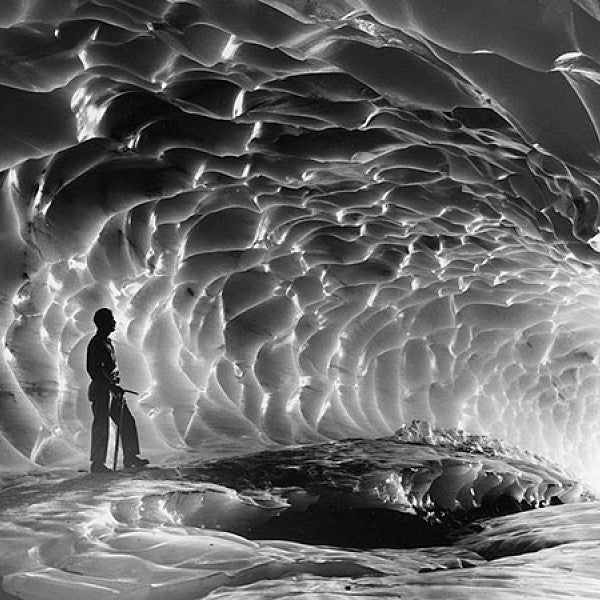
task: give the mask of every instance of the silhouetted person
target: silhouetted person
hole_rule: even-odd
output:
[[[88,344],[86,365],[87,371],[92,381],[89,386],[88,395],[94,416],[91,435],[91,472],[102,473],[112,471],[105,466],[109,432],[109,415],[117,425],[119,420],[124,391],[119,385],[120,381],[113,345],[109,336],[115,329],[116,323],[112,313],[108,308],[101,308],[95,313],[93,318],[97,331]],[[143,467],[150,461],[137,457],[140,451],[136,423],[126,404],[124,403],[120,428],[120,435],[123,452],[123,467]]]

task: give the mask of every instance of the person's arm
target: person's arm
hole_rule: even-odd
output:
[[[93,337],[88,344],[86,360],[86,367],[88,374],[92,380],[96,380],[100,381],[105,379],[105,373],[102,365],[101,346],[97,337]]]
[[[104,365],[105,361],[105,356],[106,350],[99,338],[93,337],[88,344],[86,362],[87,371],[92,380],[103,381],[108,385],[114,394],[121,394],[122,388],[116,384],[113,377],[106,370]]]

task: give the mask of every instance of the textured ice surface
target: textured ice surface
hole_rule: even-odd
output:
[[[93,328],[91,318],[98,306],[111,306],[119,323],[115,341],[124,384],[142,394],[131,406],[140,428],[144,453],[157,460],[174,452],[205,454],[211,445],[242,444],[247,452],[271,446],[386,437],[415,421],[503,440],[502,444],[547,457],[599,488],[599,252],[600,10],[591,0],[330,0],[2,0],[0,10],[0,472],[17,474],[87,465],[91,421],[82,355]],[[484,478],[486,456],[466,467],[458,443],[451,446],[431,494],[448,507],[468,502],[470,488],[483,499],[488,485],[502,496],[537,503],[541,497],[577,497],[579,486],[539,485],[540,472]],[[555,590],[554,579],[534,573],[526,561],[509,582],[487,570],[481,588],[543,594],[537,578]],[[591,585],[588,572],[567,564],[575,594]],[[268,594],[260,582],[235,580],[249,598]],[[408,470],[401,487],[411,508],[419,504]],[[306,593],[324,583],[311,570],[297,586]],[[444,594],[446,574],[432,574],[431,595]],[[40,571],[32,581],[43,591],[54,576]],[[132,598],[150,591],[132,586],[122,590]],[[89,596],[104,593],[101,583],[90,583]],[[311,501],[307,495],[285,496],[284,501]],[[548,548],[548,566],[560,550]]]
[[[7,478],[0,490],[0,573],[5,594],[29,600],[59,598],[78,600],[114,598],[141,599],[220,597],[261,598],[396,597],[403,587],[402,597],[480,597],[482,586],[494,598],[503,598],[535,583],[532,597],[563,597],[564,591],[586,590],[585,597],[594,597],[595,560],[600,530],[595,524],[599,505],[558,466],[515,450],[501,451],[497,444],[474,444],[472,440],[434,431],[431,443],[407,439],[406,430],[397,436],[375,440],[350,440],[242,455],[104,476],[81,474],[65,470]],[[565,585],[563,572],[589,551],[584,567],[580,566]],[[489,516],[517,512],[509,519]]]
[[[598,219],[597,14],[589,5],[566,0],[535,4],[501,3],[357,0],[331,3],[271,1],[61,1],[52,5],[31,1],[5,3],[0,10],[0,95],[3,105],[0,209],[1,287],[0,318],[0,440],[2,469],[22,471],[34,464],[52,466],[86,462],[90,423],[82,352],[93,330],[91,315],[100,304],[112,307],[120,323],[115,341],[125,383],[143,394],[133,406],[147,449],[157,454],[229,438],[294,443],[387,435],[414,419],[496,437],[562,462],[595,481],[598,456]]]

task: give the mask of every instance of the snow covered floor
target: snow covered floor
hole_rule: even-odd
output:
[[[435,497],[435,479],[440,479],[462,499],[466,495],[443,474],[443,465],[450,460],[456,474],[456,464],[482,464],[481,471],[491,469],[490,447],[470,452],[444,444],[407,443],[389,438],[381,440],[356,440],[269,452],[182,467],[165,465],[136,473],[95,476],[70,469],[6,477],[0,489],[0,573],[3,577],[0,599],[161,599],[366,598],[600,598],[600,505],[583,492],[577,499],[560,474],[534,455],[520,462],[509,453],[492,458],[498,481],[509,473],[517,480],[536,469],[540,480],[554,478],[554,492],[569,503],[468,523],[465,508],[439,509],[426,491],[419,505],[406,479],[390,496],[392,478],[375,468],[384,460],[400,481],[407,468],[416,473],[442,464],[442,471],[429,483]],[[357,522],[366,514],[388,514],[393,528],[397,514],[431,524],[452,513],[463,515],[443,545],[402,548],[352,549],[277,539],[252,539],[267,522],[276,532],[277,520],[287,514],[309,512],[324,501],[330,512],[355,511]],[[265,473],[270,469],[274,480],[286,467],[298,471],[312,467],[313,481],[306,478],[304,486],[264,488]],[[359,485],[348,486],[347,472],[354,471]],[[333,508],[327,489],[337,489],[337,505]],[[314,469],[328,455],[327,472]],[[233,474],[230,467],[237,462],[248,467]],[[230,477],[230,486],[209,482]],[[382,495],[381,481],[387,481],[387,496]],[[372,513],[364,513],[368,495]],[[468,485],[476,489],[477,478],[470,478]],[[369,490],[359,484],[366,481],[373,483]],[[241,481],[246,491],[233,489]]]

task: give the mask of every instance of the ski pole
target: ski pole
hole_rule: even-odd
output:
[[[124,389],[115,397],[120,401],[119,416],[117,423],[115,446],[113,467],[113,471],[117,472],[117,462],[119,445],[120,437],[120,433],[122,420],[125,401],[124,397],[125,393],[129,393],[133,394],[138,395],[138,393],[132,390]]]

